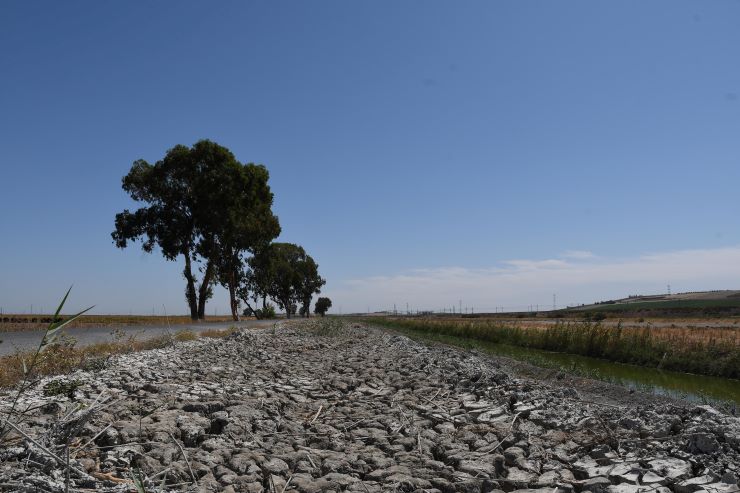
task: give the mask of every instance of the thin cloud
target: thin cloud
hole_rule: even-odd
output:
[[[328,293],[336,301],[335,306],[344,305],[344,311],[364,311],[369,306],[374,310],[383,310],[408,303],[417,309],[439,309],[458,305],[463,299],[463,306],[477,307],[477,311],[491,311],[501,306],[513,309],[523,309],[534,304],[551,308],[555,294],[558,306],[586,303],[606,299],[620,298],[632,294],[649,294],[665,292],[667,284],[672,284],[674,292],[710,289],[734,289],[740,287],[740,245],[726,248],[685,250],[647,254],[631,258],[608,258],[598,257],[590,252],[582,252],[556,259],[533,260],[521,259],[509,260],[488,268],[449,267],[430,269],[418,269],[387,276],[378,276],[345,281],[341,288]]]
[[[597,257],[591,252],[584,250],[569,250],[560,255],[562,258],[579,260],[592,259]]]

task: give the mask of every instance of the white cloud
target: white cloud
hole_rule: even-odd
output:
[[[597,257],[591,252],[584,250],[569,250],[560,255],[564,258],[575,259],[592,259]]]
[[[378,276],[345,281],[327,294],[334,300],[334,307],[342,306],[344,312],[386,309],[393,308],[394,302],[400,310],[407,302],[414,309],[438,309],[458,304],[461,299],[463,306],[475,307],[477,311],[493,311],[495,307],[503,306],[509,309],[525,309],[530,305],[539,305],[543,308],[552,307],[554,293],[558,305],[588,303],[599,300],[619,298],[632,294],[665,293],[666,284],[671,284],[674,292],[710,289],[735,289],[740,287],[740,246],[722,248],[687,250],[647,254],[631,258],[604,258],[585,251],[567,252],[558,258],[540,260],[518,259],[505,261],[489,268],[450,267],[430,269],[418,269],[387,276]]]

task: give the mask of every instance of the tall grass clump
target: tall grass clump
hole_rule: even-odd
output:
[[[92,306],[65,320],[60,319],[60,314],[70,293],[72,288],[70,287],[60,303],[46,329],[41,341],[35,352],[20,356],[20,369],[23,375],[18,377],[21,383],[12,402],[10,409],[7,412],[0,426],[0,438],[4,437],[8,430],[8,425],[16,410],[17,405],[21,396],[32,384],[35,377],[38,364],[43,360],[42,355],[46,349],[58,346],[57,341],[62,334],[62,329],[85,313],[93,308]]]
[[[722,337],[707,337],[681,330],[654,329],[650,327],[624,328],[621,323],[614,326],[604,325],[598,322],[557,322],[554,326],[540,327],[523,327],[490,320],[387,319],[371,322],[393,328],[407,329],[433,335],[443,335],[522,347],[580,355],[656,368],[732,378],[740,378],[740,344],[737,331]]]

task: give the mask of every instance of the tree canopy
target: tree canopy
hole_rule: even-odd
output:
[[[316,302],[315,305],[314,313],[321,315],[323,317],[332,305],[331,300],[327,297],[319,297]]]
[[[152,252],[156,246],[167,260],[174,260],[182,255],[185,261],[183,274],[186,280],[185,296],[193,319],[204,319],[206,301],[210,296],[212,283],[216,280],[226,286],[230,292],[232,315],[238,316],[237,292],[239,281],[243,276],[244,252],[260,250],[280,233],[278,218],[271,211],[273,196],[268,185],[269,173],[263,165],[241,164],[228,149],[208,140],[202,140],[190,147],[178,145],[168,151],[163,159],[152,165],[144,160],[137,160],[122,181],[122,187],[133,199],[146,205],[133,212],[126,210],[116,215],[112,237],[117,247],[126,248],[129,241],[142,240],[143,251]],[[202,277],[198,285],[193,269],[193,261],[202,261]]]
[[[298,303],[303,305],[301,311],[306,317],[313,294],[317,294],[326,281],[318,275],[318,264],[305,251],[302,247],[291,243],[274,243],[259,251],[249,262],[249,270],[245,276],[245,284],[240,292],[245,303],[249,303],[249,293],[253,299],[263,298],[263,302],[268,297],[272,298],[285,313],[288,318],[295,314]]]

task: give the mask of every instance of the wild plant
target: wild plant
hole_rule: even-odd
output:
[[[47,349],[54,346],[57,341],[62,335],[62,329],[85,313],[92,309],[95,306],[91,306],[80,312],[65,320],[60,319],[60,313],[64,306],[71,291],[72,287],[70,287],[57,308],[51,321],[47,327],[43,336],[35,352],[28,363],[23,359],[23,380],[18,388],[10,408],[7,412],[0,427],[0,441],[4,438],[10,430],[9,425],[14,414],[21,396],[33,385],[34,370],[35,370],[41,354]]]

